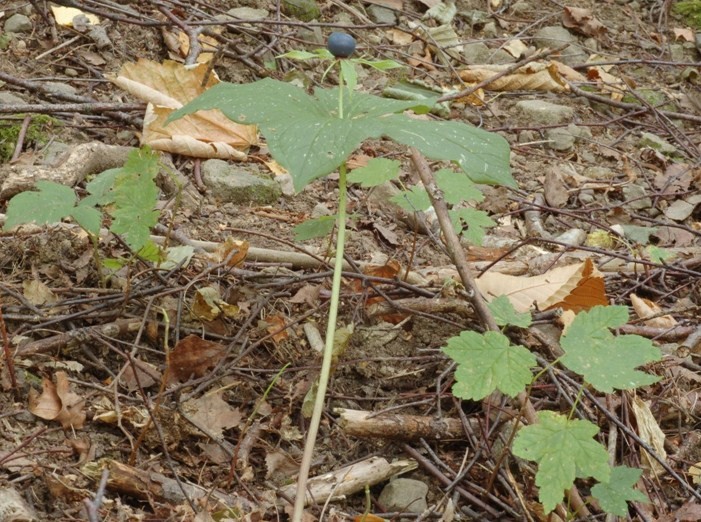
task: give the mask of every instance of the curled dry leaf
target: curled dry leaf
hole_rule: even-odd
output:
[[[630,297],[633,308],[638,316],[642,319],[647,319],[643,322],[648,326],[658,328],[673,328],[677,325],[677,321],[669,314],[663,315],[660,307],[655,303],[645,298],[641,298],[634,294],[631,294]]]
[[[563,11],[562,22],[564,27],[574,30],[587,36],[592,36],[596,37],[601,36],[606,33],[607,29],[602,23],[593,16],[590,9],[570,7],[566,6]]]
[[[43,388],[41,395],[33,389],[29,392],[28,407],[29,411],[38,417],[48,420],[59,421],[64,429],[81,429],[84,425],[86,417],[84,409],[84,399],[70,390],[70,384],[66,373],[60,371],[55,373],[55,383],[45,377],[42,382]]]
[[[208,68],[205,63],[189,68],[174,61],[156,62],[142,59],[135,63],[125,63],[117,75],[108,75],[108,79],[137,98],[148,102],[144,123],[142,142],[157,150],[198,157],[244,160],[246,156],[244,151],[257,143],[257,130],[255,126],[238,124],[230,120],[219,110],[200,111],[165,125],[165,121],[171,113],[219,82],[215,74],[210,74],[206,84],[202,87]]]
[[[566,92],[569,88],[567,81],[586,81],[585,77],[576,71],[559,62],[553,61],[537,61],[525,65],[513,73],[496,79],[484,88],[488,90],[502,91],[527,90],[553,92]],[[463,81],[474,84],[482,82],[498,74],[511,64],[496,64],[494,65],[474,65],[460,71],[459,75]]]
[[[203,376],[214,367],[224,357],[226,350],[224,346],[218,343],[202,339],[195,335],[189,335],[180,341],[171,352],[169,360],[169,372],[172,377],[180,382],[184,382],[192,376],[199,377]]]

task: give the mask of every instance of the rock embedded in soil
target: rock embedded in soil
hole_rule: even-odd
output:
[[[392,481],[384,487],[379,497],[378,501],[387,511],[401,511],[409,513],[422,513],[428,508],[426,497],[428,490],[428,486],[423,482],[416,480],[403,478],[399,478]]]
[[[9,92],[0,92],[0,104],[5,105],[12,105],[23,104],[28,103],[21,97],[13,93]]]
[[[205,161],[202,165],[202,173],[203,181],[210,191],[212,196],[222,203],[228,202],[242,205],[249,204],[270,204],[275,202],[281,197],[282,193],[279,185],[273,181],[253,175],[222,160],[213,159]]]
[[[555,104],[539,100],[523,100],[515,104],[515,108],[526,118],[532,123],[550,125],[564,122],[572,119],[575,111],[570,107]]]
[[[395,25],[397,22],[397,17],[394,11],[384,7],[373,4],[368,7],[367,11],[369,18],[374,22],[380,24],[386,24]]]
[[[9,17],[5,22],[3,27],[6,33],[30,33],[33,28],[30,18],[22,14],[17,13]]]
[[[312,0],[282,0],[282,9],[285,14],[304,22],[309,22],[320,17],[321,11],[316,1]]]

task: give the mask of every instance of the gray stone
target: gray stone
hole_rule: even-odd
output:
[[[641,138],[639,144],[642,147],[649,147],[659,151],[664,154],[672,154],[678,151],[677,149],[666,141],[658,136],[654,134],[646,132],[641,133]]]
[[[588,54],[578,45],[573,44],[560,51],[559,56],[559,61],[571,66],[578,65],[586,62],[588,58]]]
[[[390,9],[380,6],[373,4],[367,8],[368,15],[375,23],[382,24],[388,24],[395,25],[397,22],[397,17],[394,11]]]
[[[485,64],[491,54],[491,51],[487,45],[481,42],[476,42],[463,45],[463,57],[468,64]]]
[[[319,6],[315,0],[282,0],[282,10],[288,15],[302,21],[308,22],[318,18],[321,14]]]
[[[23,98],[15,94],[10,92],[0,91],[0,105],[12,105],[23,104],[27,103]]]
[[[421,513],[427,509],[427,503],[426,496],[428,492],[428,486],[423,482],[417,480],[402,478],[398,478],[387,484],[383,489],[377,501],[388,511],[402,511],[410,513]]]
[[[256,20],[265,19],[269,16],[269,12],[264,9],[259,9],[248,7],[237,7],[239,8],[234,8],[227,11],[228,15],[244,20]]]
[[[280,187],[277,183],[251,174],[242,170],[238,167],[231,165],[225,161],[216,159],[206,160],[202,165],[202,173],[203,181],[215,198],[222,202],[229,202],[237,204],[269,204],[275,202],[282,194]]]
[[[539,49],[547,47],[552,48],[556,48],[568,43],[575,43],[578,39],[565,28],[561,26],[546,26],[536,32],[533,38],[534,45]]]
[[[22,14],[16,13],[11,16],[5,21],[4,26],[4,31],[10,33],[30,33],[33,28],[30,18]]]
[[[333,215],[331,211],[325,204],[320,202],[316,204],[311,213],[311,218],[318,218],[324,216],[328,216]]]
[[[495,38],[497,35],[497,29],[496,22],[492,21],[485,23],[482,33],[485,38]]]
[[[630,184],[625,186],[624,186],[622,190],[625,201],[628,202],[626,206],[634,210],[640,210],[652,207],[652,202],[651,198],[647,196],[643,187],[637,184]]]
[[[552,149],[559,151],[566,151],[573,148],[575,141],[575,137],[565,128],[555,128],[546,130],[546,139],[549,140],[548,146]]]
[[[78,92],[76,88],[66,83],[49,81],[47,82],[43,82],[44,87],[50,94],[62,96],[77,96]]]
[[[516,62],[516,58],[511,54],[503,49],[496,49],[490,53],[489,62],[491,64],[507,64]]]
[[[520,16],[529,15],[532,13],[534,8],[528,3],[522,0],[515,2],[511,7],[511,14],[516,17]]]
[[[524,100],[516,103],[514,107],[533,123],[552,124],[561,123],[571,119],[574,114],[574,110],[569,107],[555,104],[539,100]]]

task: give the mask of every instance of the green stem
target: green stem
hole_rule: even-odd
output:
[[[336,250],[330,306],[322,365],[318,383],[312,416],[306,438],[304,450],[298,478],[293,517],[293,522],[302,522],[305,501],[307,480],[309,472],[319,426],[325,402],[325,396],[330,375],[341,287],[341,278],[343,267],[343,256],[345,239],[346,207],[347,194],[346,179],[346,166],[344,162],[339,169],[339,193]]]
[[[344,115],[343,114],[343,93],[345,85],[344,77],[343,73],[343,69],[340,65],[340,62],[336,61],[339,63],[339,106],[338,110],[340,119],[343,119]]]

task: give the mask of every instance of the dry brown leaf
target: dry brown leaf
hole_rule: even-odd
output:
[[[522,312],[530,310],[534,304],[541,310],[558,307],[576,312],[589,309],[594,306],[608,304],[602,275],[588,257],[584,262],[577,264],[553,269],[540,276],[524,277],[488,272],[476,280],[476,285],[488,301],[502,295],[507,296],[517,311]]]
[[[673,328],[679,323],[670,315],[664,315],[660,316],[662,309],[655,303],[645,298],[641,298],[634,294],[630,295],[632,306],[636,313],[641,319],[646,319],[644,323],[648,326],[659,328]],[[651,319],[645,318],[657,316]]]
[[[486,86],[485,89],[499,91],[528,90],[554,92],[565,92],[570,88],[565,80],[586,80],[582,75],[558,62],[552,61],[540,61],[527,64],[520,68],[514,73],[498,78]],[[494,76],[510,66],[510,64],[497,64],[493,65],[477,65],[469,66],[459,73],[463,81],[474,84],[482,82]]]
[[[66,27],[73,27],[73,19],[77,16],[85,16],[91,25],[98,25],[100,22],[99,18],[94,14],[85,12],[77,8],[57,6],[52,5],[51,10],[55,20],[58,25]]]
[[[171,113],[219,82],[214,73],[210,75],[206,85],[201,87],[208,69],[206,64],[188,67],[173,61],[155,62],[142,59],[135,63],[125,63],[117,75],[108,75],[109,80],[148,104],[144,120],[142,142],[157,150],[198,157],[244,160],[247,156],[243,151],[258,143],[256,126],[238,124],[230,120],[219,110],[200,111],[177,120],[165,126],[165,120]]]
[[[290,336],[286,326],[287,319],[283,316],[279,314],[267,316],[264,321],[267,330],[269,334],[275,334],[271,336],[275,343],[279,343],[285,340]]]
[[[665,436],[654,417],[648,403],[637,397],[634,397],[632,407],[638,429],[638,434],[643,441],[653,449],[662,460],[667,461],[667,455],[664,446]],[[660,463],[641,448],[641,460],[647,464],[647,467],[656,477],[666,472]]]
[[[518,39],[511,39],[507,44],[503,46],[504,51],[505,50],[515,58],[518,59],[525,55],[528,50],[528,46],[522,41]]]
[[[235,267],[239,266],[245,261],[249,248],[249,242],[245,240],[235,240],[231,237],[227,237],[225,241],[219,244],[214,252],[208,256],[214,263],[219,264],[226,261],[228,267]]]
[[[120,379],[120,383],[129,391],[134,391],[140,388],[148,388],[159,382],[162,376],[160,370],[154,365],[150,363],[134,359],[134,365],[128,364]],[[133,370],[136,365],[136,372]]]
[[[219,44],[216,38],[203,34],[199,34],[198,39],[202,50],[197,57],[197,63],[210,63]],[[190,42],[189,37],[185,32],[178,30],[177,37],[179,45],[178,51],[183,58],[187,56],[190,51]],[[222,30],[222,27],[213,26],[209,30],[220,34]]]
[[[60,371],[55,374],[55,383],[46,378],[42,379],[43,389],[41,395],[33,389],[29,392],[28,407],[29,411],[38,417],[48,420],[55,420],[61,423],[63,429],[82,429],[86,418],[84,407],[84,400],[70,390],[70,384],[66,373]]]
[[[627,84],[621,79],[609,73],[613,66],[595,66],[587,68],[587,79],[596,82],[600,90],[605,93],[609,94],[612,100],[619,101],[622,99],[627,89]],[[593,56],[590,60],[595,60],[599,57]]]
[[[235,317],[240,313],[240,309],[235,305],[229,303],[222,299],[218,289],[211,287],[205,287],[197,290],[191,306],[191,316],[202,321],[213,321],[218,318],[223,314],[226,317]]]
[[[23,293],[25,298],[32,304],[37,305],[41,305],[54,303],[57,301],[57,297],[47,285],[37,279],[32,279],[23,281]]]
[[[409,32],[397,29],[391,29],[387,31],[388,38],[392,44],[396,45],[405,46],[411,44],[415,37]]]
[[[685,28],[673,28],[674,40],[677,41],[680,39],[686,42],[694,42],[694,32],[691,28],[687,27]]]
[[[240,410],[229,405],[222,397],[223,391],[218,391],[185,402],[182,407],[190,419],[200,426],[207,430],[208,434],[217,439],[222,439],[224,430],[233,428],[238,426],[243,418]]]
[[[318,302],[321,289],[321,285],[316,285],[306,284],[299,289],[294,296],[292,296],[287,302],[294,304],[306,304],[310,306],[315,306]]]
[[[178,381],[184,382],[192,376],[199,377],[205,376],[210,370],[216,366],[226,353],[226,348],[222,344],[202,339],[195,335],[189,335],[178,342],[171,352],[169,359],[169,374]]]
[[[573,29],[578,32],[587,36],[601,36],[606,33],[607,29],[602,23],[593,16],[590,9],[570,7],[566,6],[563,10],[562,22],[564,27],[569,29]]]

